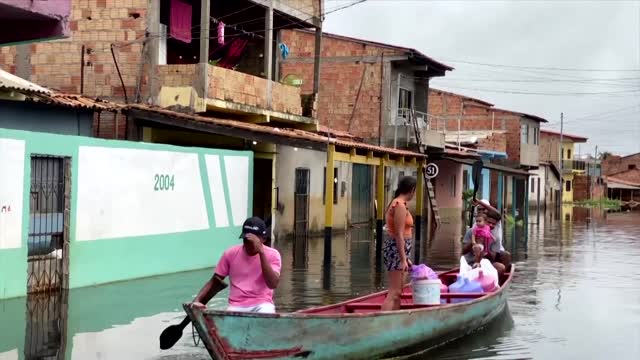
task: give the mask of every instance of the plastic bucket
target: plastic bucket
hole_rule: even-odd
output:
[[[414,304],[419,305],[433,305],[440,304],[441,288],[441,281],[438,279],[433,280],[425,279],[417,279],[412,281],[412,286],[413,300]]]

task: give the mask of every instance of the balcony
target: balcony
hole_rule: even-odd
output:
[[[586,161],[580,160],[564,160],[563,159],[562,164],[563,173],[584,173],[587,169],[587,165]]]
[[[309,105],[309,99],[302,95],[299,87],[287,85],[237,71],[207,64],[207,78],[206,97],[202,97],[202,90],[197,91],[199,64],[174,64],[158,66],[158,71],[160,87],[158,98],[159,105],[163,107],[183,108],[195,112],[208,112],[214,114],[218,113],[232,118],[254,122],[265,122],[276,121],[313,127],[315,123],[314,119],[303,115],[311,115],[313,104]],[[306,106],[303,110],[303,102]]]
[[[395,127],[394,132],[396,132],[396,139],[407,139],[407,145],[414,144],[414,145],[421,144],[424,150],[428,148],[433,148],[444,149],[445,145],[445,135],[443,130],[439,130],[436,124],[432,124],[427,113],[407,108],[401,108],[397,110],[395,119],[393,123]],[[416,139],[416,133],[415,129],[416,125],[421,139]]]

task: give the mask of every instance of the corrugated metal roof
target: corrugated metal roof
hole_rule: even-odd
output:
[[[22,92],[48,94],[52,93],[51,90],[36,84],[5,71],[0,69],[0,89],[15,90]]]
[[[340,147],[354,148],[398,156],[402,156],[422,158],[426,158],[426,155],[416,152],[379,146],[356,141],[336,138],[332,138],[315,133],[298,129],[284,128],[279,128],[263,125],[250,123],[234,120],[222,119],[191,114],[182,113],[143,104],[131,104],[123,107],[123,111],[132,110],[140,110],[144,112],[163,115],[168,118],[189,121],[193,121],[201,123],[234,128],[252,132],[266,134],[279,137],[301,140],[319,144],[334,144]]]
[[[562,133],[563,138],[564,137],[572,140],[575,142],[587,142],[588,138],[576,135],[569,134],[565,133]],[[556,136],[560,136],[562,134],[558,132],[546,129],[540,129],[540,133],[547,134]]]
[[[50,94],[34,94],[28,95],[25,101],[37,103],[42,103],[50,105],[70,108],[83,109],[98,111],[116,111],[122,107],[123,105],[96,98],[92,98],[80,95],[57,93],[52,93]]]
[[[487,131],[479,130],[471,130],[473,131],[448,132],[445,136],[445,142],[450,143],[457,143],[459,138],[461,144],[477,144],[478,140],[485,139],[491,136],[496,133],[506,133],[503,131],[499,131],[485,130]],[[457,136],[459,132],[459,137]]]

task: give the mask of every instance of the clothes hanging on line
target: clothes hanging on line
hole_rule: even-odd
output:
[[[289,50],[288,46],[284,43],[281,43],[278,45],[281,52],[281,56],[283,60],[287,58],[289,54]]]
[[[209,59],[212,61],[216,62],[216,66],[218,66],[231,69],[238,65],[244,53],[246,46],[249,41],[247,36],[242,36],[234,39],[235,40],[230,41],[210,52]]]
[[[217,27],[217,36],[218,44],[223,45],[224,45],[225,42],[224,37],[224,32],[225,26],[224,22],[220,21],[219,20]]]
[[[179,0],[171,0],[170,11],[170,36],[174,39],[187,43],[191,43],[192,39],[191,27],[192,15],[192,6]]]

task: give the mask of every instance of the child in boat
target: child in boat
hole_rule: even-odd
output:
[[[474,267],[479,265],[481,260],[489,255],[488,251],[495,239],[491,232],[491,229],[487,222],[487,215],[484,213],[478,213],[476,216],[476,222],[472,230],[472,248],[474,256]]]

